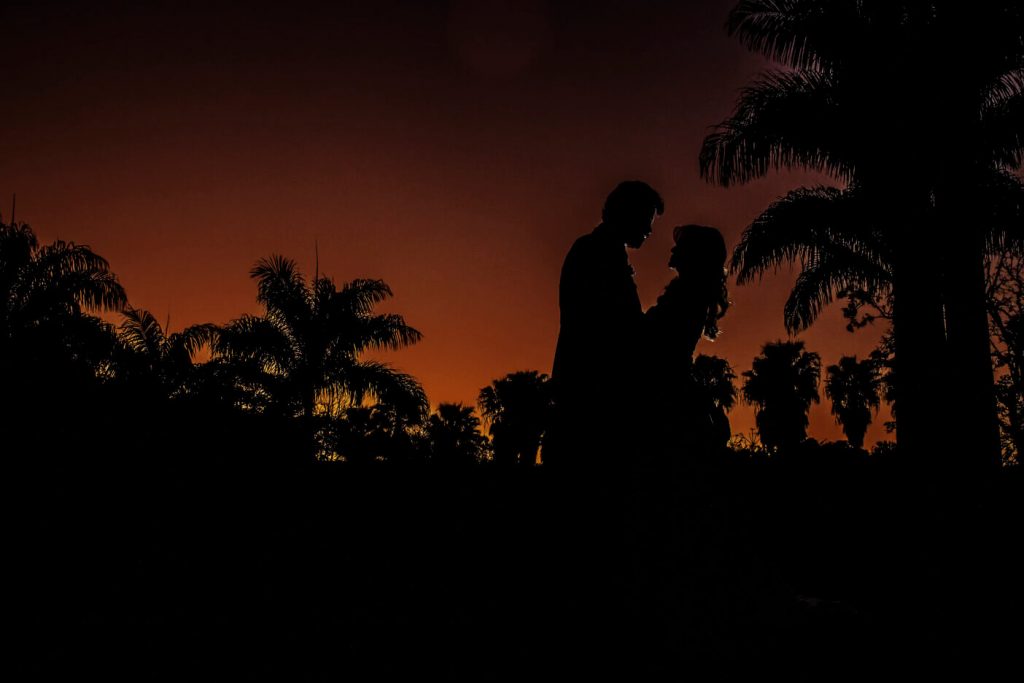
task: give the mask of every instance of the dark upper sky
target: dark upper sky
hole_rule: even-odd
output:
[[[708,186],[697,175],[697,152],[708,127],[729,115],[739,89],[766,65],[726,35],[722,25],[733,0],[544,2],[540,0],[421,2],[252,3],[190,2],[108,3],[7,2],[0,8],[0,67],[5,76],[0,132],[0,198],[18,193],[17,219],[31,223],[45,242],[58,237],[88,244],[111,261],[135,304],[177,328],[200,321],[222,322],[257,309],[248,270],[257,258],[277,252],[294,257],[311,273],[318,242],[320,270],[340,281],[360,277],[383,277],[397,293],[386,309],[401,313],[426,335],[423,343],[388,358],[422,379],[432,401],[474,401],[480,386],[515,369],[549,370],[557,331],[557,278],[562,259],[572,240],[598,223],[604,195],[621,179],[644,178],[663,193],[668,208],[645,247],[631,254],[644,304],[651,304],[671,275],[666,266],[673,225],[695,221],[719,226],[732,246],[742,230],[776,195],[815,178],[788,174],[727,190]],[[742,372],[766,340],[784,337],[781,306],[793,277],[783,272],[758,286],[738,287],[719,342],[698,344],[698,351],[725,356]],[[866,354],[877,338],[871,332],[848,334],[834,309],[801,338],[829,364],[845,353]],[[811,435],[836,439],[840,434],[824,405],[812,410]],[[749,430],[752,411],[743,406],[732,413],[735,431]],[[876,424],[868,440],[883,436]]]

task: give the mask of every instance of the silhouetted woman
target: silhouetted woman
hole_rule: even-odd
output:
[[[652,407],[651,434],[656,446],[705,452],[714,447],[723,446],[730,436],[728,419],[722,410],[713,406],[696,388],[691,375],[692,357],[698,341],[702,336],[713,341],[719,334],[718,322],[729,306],[725,271],[726,247],[722,235],[716,228],[692,224],[675,227],[673,234],[675,242],[668,265],[678,273],[646,314],[648,353],[647,363],[649,403]]]
[[[716,443],[728,440],[728,423],[712,417],[712,405],[698,393],[691,373],[692,355],[701,335],[712,340],[718,335],[718,322],[728,306],[724,265],[726,254],[725,242],[717,229],[696,224],[676,227],[669,266],[678,273],[645,315],[644,404],[648,409],[640,423],[634,426],[638,443],[630,462],[631,478],[628,548],[631,563],[629,601],[632,623],[636,624],[633,647],[647,662],[670,661],[675,628],[681,621],[683,576],[692,571],[694,553],[691,540],[699,535],[694,531],[710,524],[703,514],[693,514],[693,508],[702,508],[707,481],[699,473]]]

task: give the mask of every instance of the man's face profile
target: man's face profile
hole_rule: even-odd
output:
[[[639,214],[627,224],[626,229],[625,242],[628,247],[635,249],[640,248],[653,231],[653,224],[657,216],[656,210],[651,210],[650,214]]]

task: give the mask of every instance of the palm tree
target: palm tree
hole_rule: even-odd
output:
[[[700,354],[694,358],[691,367],[691,373],[701,406],[706,406],[710,426],[709,441],[713,447],[725,447],[732,435],[730,422],[726,413],[734,406],[736,400],[735,373],[727,360],[714,356]]]
[[[820,400],[817,389],[820,376],[820,357],[817,353],[804,351],[804,342],[796,341],[788,342],[779,341],[765,344],[760,355],[754,359],[752,369],[742,373],[745,378],[742,390],[744,401],[755,406],[755,421],[763,443],[769,448],[775,450],[789,450],[805,439],[808,422],[807,414],[812,402],[816,403]]]
[[[698,389],[710,404],[725,411],[731,410],[736,401],[735,373],[727,360],[714,356],[699,354],[693,360],[691,374]]]
[[[893,320],[903,385],[901,392],[900,439],[917,452],[942,445],[929,442],[929,427],[944,402],[942,382],[933,376],[945,342],[944,319],[950,322],[949,341],[955,352],[978,360],[984,334],[976,319],[982,307],[980,268],[984,230],[963,230],[974,223],[977,196],[995,171],[1019,166],[1024,158],[1024,79],[1021,75],[1024,15],[1019,3],[891,2],[784,0],[744,0],[730,14],[729,30],[750,48],[782,63],[787,69],[768,73],[744,91],[735,114],[706,139],[700,162],[704,176],[726,185],[762,176],[773,168],[798,167],[829,173],[862,194],[876,231],[886,234],[892,254]],[[991,392],[991,368],[967,362],[984,413],[985,391]],[[933,296],[937,271],[942,271],[942,298]],[[987,433],[984,416],[974,414],[974,427]]]
[[[512,373],[494,381],[480,392],[478,402],[481,413],[488,423],[493,442],[494,461],[500,465],[520,464],[527,467],[536,464],[542,436],[547,427],[552,403],[550,382],[547,375],[533,371],[522,371]]]
[[[801,270],[783,310],[786,328],[794,334],[810,326],[825,307],[837,298],[846,297],[848,302],[844,310],[850,332],[879,318],[892,322],[893,263],[891,241],[885,233],[871,227],[867,204],[855,187],[845,190],[826,187],[796,189],[774,202],[745,231],[733,255],[732,268],[740,285],[755,281],[784,263],[797,264]],[[1024,184],[1013,174],[997,173],[992,176],[977,215],[988,228],[987,257],[991,260],[1019,258],[1024,252]],[[895,374],[890,371],[886,378],[886,400],[891,402],[895,395]],[[938,282],[932,284],[938,298]],[[865,306],[874,312],[864,313]]]
[[[854,309],[869,304],[884,318],[890,318],[893,277],[893,250],[890,237],[871,224],[869,204],[855,187],[845,190],[829,187],[798,188],[774,201],[744,232],[731,260],[731,269],[740,285],[760,280],[767,272],[776,270],[784,263],[799,265],[800,274],[784,308],[784,321],[789,332],[796,333],[809,327],[825,307],[837,298],[847,297]],[[990,178],[983,204],[978,209],[979,219],[987,228],[987,258],[994,259],[1024,255],[1024,181],[1010,173],[998,172]]]
[[[488,440],[481,432],[481,423],[472,406],[467,406],[457,403],[441,403],[426,422],[425,433],[433,462],[445,465],[462,465],[479,462],[485,457]]]
[[[110,325],[87,312],[120,311],[127,303],[126,294],[106,261],[87,246],[59,240],[41,247],[29,224],[0,224],[0,374],[11,384],[31,373],[38,378],[39,373],[46,373],[55,382],[89,382],[105,369],[113,346],[113,333]],[[51,380],[34,382],[46,386]]]
[[[88,312],[119,311],[126,303],[125,293],[106,261],[88,247],[58,240],[42,247],[29,224],[0,224],[0,390],[1,438],[13,454],[23,438],[28,440],[21,446],[38,450],[42,438],[59,445],[56,450],[74,449],[83,428],[95,428],[103,421],[115,419],[97,400],[100,389],[99,377],[107,370],[114,343],[112,326]],[[60,404],[60,419],[56,419],[51,408]]]
[[[221,329],[213,346],[216,357],[233,365],[238,383],[245,387],[253,405],[302,420],[310,454],[318,453],[318,414],[342,415],[347,408],[361,406],[367,398],[393,408],[404,417],[423,416],[428,405],[422,388],[414,378],[380,361],[363,360],[359,357],[368,350],[397,350],[418,341],[422,335],[397,314],[372,314],[373,307],[393,295],[389,287],[381,280],[358,279],[344,284],[339,290],[329,277],[317,277],[308,285],[293,260],[276,255],[258,261],[250,273],[257,284],[257,300],[265,309],[264,316],[242,316]]]
[[[800,273],[784,306],[784,320],[789,333],[801,332],[813,323],[823,309],[837,298],[864,293],[874,303],[883,305],[890,298],[892,285],[892,250],[885,235],[872,226],[866,203],[856,189],[841,190],[829,186],[796,189],[771,204],[744,232],[732,256],[731,269],[740,285],[751,283],[786,263],[799,265]]]
[[[832,402],[832,413],[841,426],[849,444],[858,449],[862,448],[866,431],[872,420],[871,408],[878,409],[880,405],[880,388],[881,382],[878,366],[870,360],[860,361],[854,356],[842,356],[837,364],[828,366],[825,384],[825,394]]]
[[[204,345],[213,345],[217,338],[218,326],[209,323],[194,325],[179,332],[168,334],[152,314],[147,310],[128,307],[122,312],[123,319],[118,329],[117,339],[124,352],[119,359],[118,366],[130,380],[153,383],[169,396],[174,396],[187,391],[195,368],[194,357]]]

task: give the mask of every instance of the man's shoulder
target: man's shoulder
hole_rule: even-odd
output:
[[[596,230],[582,235],[575,240],[566,257],[566,261],[575,260],[584,260],[597,259],[601,260],[616,259],[621,251],[624,258],[626,250],[617,248],[614,242],[609,240]]]
[[[576,251],[589,249],[597,246],[598,240],[593,231],[580,235],[573,243],[570,249],[570,254]]]

